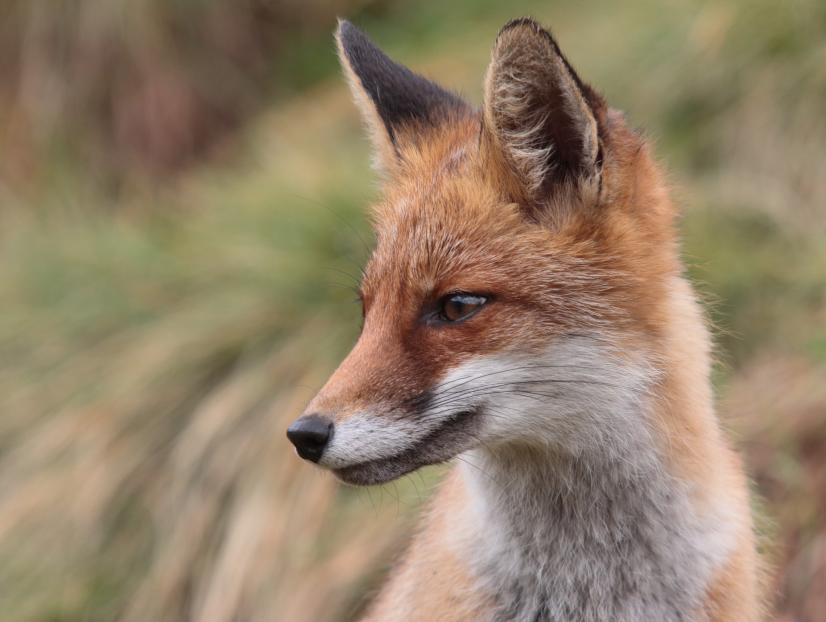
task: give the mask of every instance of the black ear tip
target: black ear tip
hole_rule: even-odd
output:
[[[556,47],[556,43],[550,31],[541,25],[538,21],[531,17],[522,17],[510,20],[501,28],[497,36],[497,40],[511,31],[515,30],[528,31],[528,33],[542,37]]]
[[[500,29],[499,34],[500,36],[509,31],[515,29],[526,29],[538,33],[545,30],[544,29],[541,24],[536,20],[534,18],[525,16],[526,17],[515,18],[510,20]]]
[[[344,35],[347,30],[354,28],[353,24],[344,18],[338,17],[337,22],[336,35],[340,36]]]
[[[338,26],[336,32],[337,38],[345,49],[351,49],[358,45],[362,45],[369,41],[364,33],[349,21],[342,18],[338,18]]]
[[[512,28],[521,27],[527,27],[536,30],[542,29],[542,27],[536,19],[525,15],[524,17],[516,18],[510,20],[501,28],[500,32],[508,30]]]

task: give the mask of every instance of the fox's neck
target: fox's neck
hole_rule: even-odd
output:
[[[698,390],[683,383],[710,382],[702,365],[697,367],[699,377],[671,372],[666,362],[657,385],[670,388],[675,402],[647,392],[600,405],[606,412],[590,412],[582,430],[572,436],[574,448],[547,444],[544,448],[520,446],[477,449],[467,455],[461,468],[471,500],[467,513],[471,564],[484,587],[498,601],[496,620],[671,620],[694,619],[712,572],[729,550],[731,535],[717,508],[698,510],[697,498],[708,499],[701,489],[703,482],[691,481],[674,472],[673,459],[653,425],[664,417],[696,419],[696,413],[674,413],[674,403],[684,403],[686,408],[710,408],[710,404],[677,399],[682,391],[698,396]],[[691,449],[713,464],[717,429],[710,411],[701,414],[711,421],[705,430],[686,431],[702,435]],[[586,429],[602,421],[602,428]],[[572,421],[583,415],[573,412]]]
[[[621,463],[598,463],[581,457],[526,454],[495,455],[478,452],[467,460],[475,465],[464,469],[474,500],[476,542],[473,565],[486,590],[497,596],[497,620],[674,620],[696,608],[715,558],[703,541],[714,526],[701,524],[689,505],[686,492],[653,464],[633,470]]]

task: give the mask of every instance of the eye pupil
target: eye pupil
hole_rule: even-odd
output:
[[[455,300],[450,300],[446,306],[446,314],[449,320],[457,320],[465,314],[467,305],[465,303]]]
[[[456,322],[470,317],[486,303],[487,299],[483,296],[459,293],[447,296],[443,299],[440,312],[441,320],[448,322]]]

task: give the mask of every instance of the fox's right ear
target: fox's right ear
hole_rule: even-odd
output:
[[[448,91],[390,59],[357,28],[347,20],[339,20],[336,38],[341,63],[357,104],[368,127],[374,147],[375,161],[380,170],[391,172],[398,164],[405,148],[414,146],[424,132],[470,110],[469,106],[457,95]]]

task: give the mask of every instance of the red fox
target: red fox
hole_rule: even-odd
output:
[[[681,266],[675,223],[676,211],[648,144],[594,89],[579,78],[550,33],[530,18],[506,23],[496,39],[485,81],[482,109],[391,60],[352,24],[341,20],[336,36],[342,65],[371,136],[384,182],[382,196],[372,211],[377,242],[359,287],[365,323],[356,345],[287,434],[300,455],[356,486],[385,483],[424,466],[460,457],[435,496],[410,547],[365,616],[370,621],[749,621],[761,618],[758,564],[746,478],[737,456],[727,445],[715,416],[710,381],[710,343],[706,322]]]

